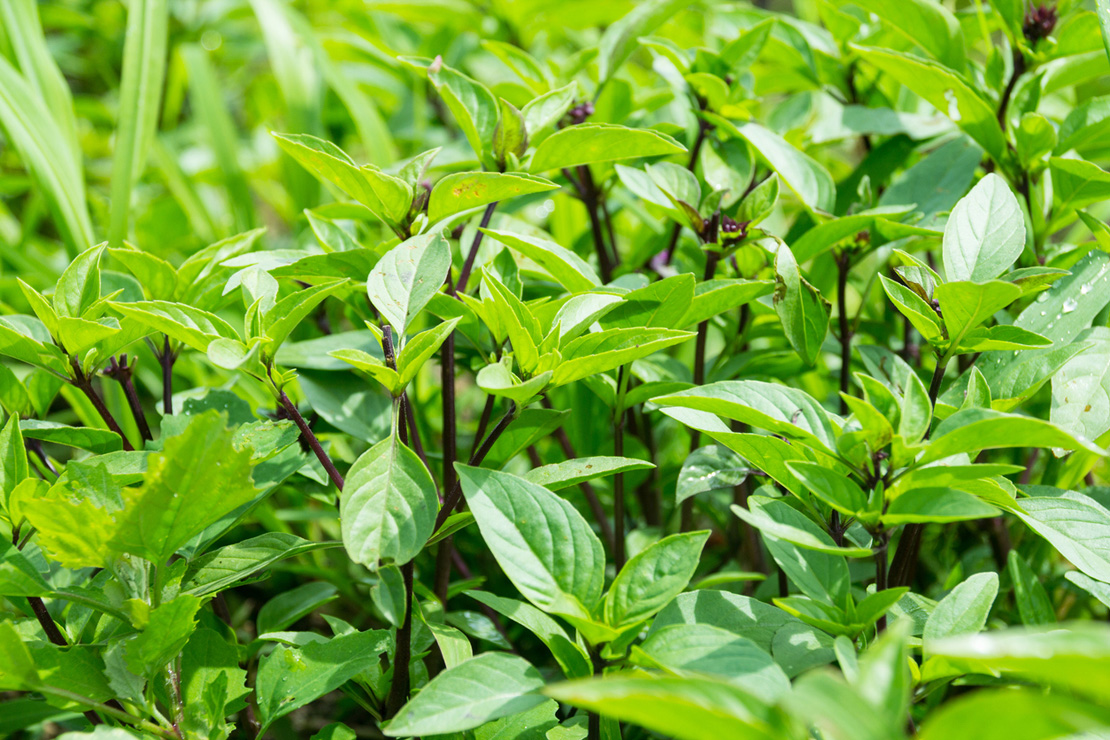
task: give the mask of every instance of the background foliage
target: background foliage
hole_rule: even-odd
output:
[[[1103,465],[1110,436],[1110,7],[1100,0],[692,2],[244,0],[8,0],[0,4],[0,529],[0,737],[272,737],[639,738],[1079,738],[1110,734],[1110,494]]]

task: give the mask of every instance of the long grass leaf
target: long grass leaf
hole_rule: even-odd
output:
[[[0,126],[32,175],[50,206],[66,245],[75,256],[94,244],[93,230],[87,209],[84,181],[80,165],[71,154],[69,147],[61,144],[65,139],[42,99],[6,57],[0,56]]]
[[[144,168],[150,143],[155,133],[166,66],[168,18],[168,0],[134,0],[129,4],[118,122],[113,160],[108,238],[110,246],[120,246],[127,235],[132,187]]]
[[[236,233],[252,230],[257,220],[250,187],[238,157],[239,140],[235,125],[225,105],[222,90],[218,84],[207,52],[197,44],[189,44],[181,47],[181,53],[189,73],[190,100],[208,135],[208,141],[223,176],[229,199],[229,209],[232,213]]]

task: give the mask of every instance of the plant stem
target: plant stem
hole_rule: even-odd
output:
[[[112,357],[108,368],[102,373],[117,381],[123,389],[128,403],[129,408],[139,430],[141,438],[145,441],[151,441],[153,437],[132,379],[134,366],[128,366],[127,355],[121,355],[118,361]]]
[[[909,586],[914,579],[921,546],[921,537],[925,524],[917,523],[912,523],[905,526],[893,559],[890,566],[889,580],[893,587]],[[930,404],[935,408],[947,363],[947,358],[941,356],[937,361],[929,390]],[[930,433],[927,429],[925,436],[926,440]]]
[[[708,132],[712,127],[699,117],[698,122],[699,126],[697,135],[693,146],[690,151],[690,157],[688,161],[687,169],[694,172],[700,153]],[[665,252],[664,263],[668,265],[672,262],[674,253],[682,230],[682,225],[676,222],[673,227],[669,241]]]
[[[596,252],[598,257],[602,281],[606,283],[611,281],[614,264],[606,244],[603,228],[598,213],[598,194],[588,165],[578,166],[579,181],[571,180],[577,187],[581,199],[588,213]]]
[[[600,528],[603,540],[612,552],[614,548],[614,538],[612,528],[604,508],[591,484],[584,480],[579,486],[583,493]],[[567,460],[573,460],[577,458],[577,454],[564,429],[559,426],[553,434],[560,445]],[[552,408],[550,401],[545,397],[541,400],[545,408]]]
[[[93,386],[91,380],[81,369],[77,360],[74,356],[71,361],[75,376],[75,380],[71,381],[77,388],[81,390],[93,405],[110,430],[120,436],[123,449],[127,451],[134,451],[133,446]]]
[[[614,560],[617,573],[622,569],[626,561],[625,532],[625,502],[623,473],[617,473],[614,477],[614,515],[613,520],[614,542]],[[614,414],[614,455],[622,458],[624,454],[624,436],[625,414],[624,401],[631,369],[626,365],[619,368],[617,383],[618,390]]]
[[[1006,129],[1006,115],[1009,103],[1018,78],[1025,72],[1025,62],[1024,57],[1019,49],[1013,48],[1013,67],[1012,74],[1000,98],[1000,102],[997,115],[997,119],[1004,132]]]
[[[33,611],[36,618],[50,642],[56,646],[63,648],[70,646],[51,616],[42,599],[36,596],[28,596],[27,600]],[[103,723],[99,716],[91,709],[83,713],[87,720],[93,725],[99,725]],[[85,700],[85,704],[92,703]]]
[[[162,369],[163,389],[163,414],[167,416],[173,414],[173,402],[172,398],[173,394],[172,379],[173,366],[176,359],[176,353],[171,350],[169,337],[164,335],[163,349],[158,358],[161,364]]]
[[[512,421],[516,413],[516,405],[511,403],[509,409],[468,461],[468,465],[475,466],[480,465],[497,440]],[[461,482],[456,481],[450,492],[446,496],[436,521],[434,531],[438,531],[462,499],[462,493]]]
[[[279,390],[282,406],[298,428],[303,438],[305,439],[338,490],[343,491],[344,480],[327,454],[322,447],[319,441],[295,406],[288,397],[283,390]]]
[[[411,433],[411,437],[412,447],[426,468],[430,469],[425,452],[416,423],[413,406],[406,393],[402,393],[401,400],[407,422],[407,426]]]
[[[697,387],[705,384],[705,358],[709,321],[705,320],[698,325],[695,349],[694,372],[693,382]],[[684,501],[681,508],[680,530],[684,532],[691,531],[693,524],[693,513],[694,499],[690,497]],[[719,253],[709,250],[706,254],[706,264],[704,274],[704,280],[709,281],[715,273],[719,258]],[[700,431],[694,430],[691,435],[690,451],[692,452],[698,448],[700,441]]]
[[[476,235],[466,258],[455,289],[456,294],[465,292],[469,276],[471,272],[484,234],[479,230]],[[488,227],[495,209],[497,208],[498,202],[488,204],[481,220],[479,229]]]
[[[847,312],[846,301],[846,296],[850,267],[850,259],[849,254],[845,251],[837,255],[836,261],[838,272],[838,292],[837,296],[839,337],[841,347],[840,394],[848,394],[850,387],[851,357],[851,344],[852,336],[851,323]],[[848,408],[846,400],[841,396],[840,401],[840,414],[847,414]]]
[[[888,589],[888,554],[889,532],[883,531],[878,535],[880,544],[873,550],[876,568],[876,593]],[[877,631],[881,633],[886,629],[887,623],[886,615],[885,614],[878,619],[876,625]]]

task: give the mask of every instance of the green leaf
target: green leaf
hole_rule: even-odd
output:
[[[15,487],[29,476],[29,472],[27,453],[20,427],[20,421],[17,414],[12,414],[0,431],[0,501],[6,511],[8,498]]]
[[[156,300],[171,300],[176,292],[177,273],[173,266],[158,256],[132,248],[115,248],[108,250],[111,257],[117,262],[121,263],[139,282],[149,296]]]
[[[1005,139],[993,107],[968,85],[960,75],[940,64],[901,52],[882,48],[851,45],[853,49],[865,60],[925,100],[948,117],[974,140],[997,162],[1007,161]]]
[[[579,678],[591,675],[594,669],[584,649],[567,635],[558,622],[530,604],[480,591],[466,591],[467,595],[527,629],[539,638],[549,650],[568,678]]]
[[[348,472],[340,503],[343,542],[351,558],[373,570],[383,563],[404,564],[417,555],[433,532],[439,504],[435,483],[420,458],[393,435],[364,452]]]
[[[266,338],[263,350],[265,357],[272,358],[277,349],[293,330],[326,298],[335,294],[341,289],[347,286],[348,281],[343,279],[319,284],[307,289],[297,291],[276,302],[273,306],[263,317],[263,331]]]
[[[376,630],[333,637],[327,641],[310,643],[296,648],[280,645],[260,661],[256,683],[256,688],[262,733],[275,720],[338,688],[349,680],[377,665],[381,654],[387,651],[390,641],[387,631]]]
[[[548,239],[515,234],[491,229],[481,229],[481,231],[501,243],[518,252],[539,265],[569,292],[577,292],[588,291],[601,285],[601,281],[594,269],[575,253]]]
[[[779,135],[756,123],[750,122],[737,125],[719,116],[710,115],[709,119],[734,135],[744,139],[751,145],[758,155],[781,179],[809,210],[831,213],[835,210],[836,186],[827,169],[815,160],[797,149]]]
[[[939,602],[926,623],[923,637],[927,653],[933,653],[935,642],[946,637],[978,633],[986,623],[988,615],[998,593],[999,579],[995,572],[973,575],[955,588]]]
[[[558,185],[543,178],[522,173],[462,172],[447,175],[437,182],[431,192],[428,209],[428,219],[433,224],[457,213],[496,202],[507,201],[515,197],[558,189]]]
[[[147,467],[142,487],[123,489],[123,510],[115,516],[115,532],[108,545],[114,550],[143,557],[158,565],[164,564],[183,545],[210,525],[254,498],[258,493],[252,480],[251,455],[249,451],[236,449],[232,444],[233,432],[225,426],[225,417],[213,410],[192,417],[184,432],[166,439],[163,452],[154,452],[147,456]]]
[[[0,687],[9,690],[26,690],[35,688],[39,683],[38,674],[29,652],[20,635],[11,621],[6,619],[0,622]]]
[[[203,596],[224,590],[283,560],[316,550],[338,547],[338,542],[312,542],[288,533],[269,532],[221,548],[192,561],[181,586],[183,591],[199,596]]]
[[[460,318],[456,318],[443,322],[430,329],[420,333],[411,338],[405,345],[397,358],[397,369],[402,389],[412,380],[427,361],[439,348],[459,323]]]
[[[962,71],[965,65],[964,39],[958,19],[943,6],[923,0],[909,0],[894,4],[885,3],[880,0],[851,0],[853,4],[868,12],[876,14],[908,42],[925,50],[937,61],[956,71]]]
[[[695,291],[695,280],[692,274],[687,273],[670,277],[622,295],[623,301],[607,314],[600,323],[606,328],[618,328],[631,329],[653,327],[667,328],[676,325],[688,310]]]
[[[27,419],[20,422],[21,432],[24,438],[37,440],[87,450],[95,454],[103,454],[122,450],[122,442],[119,436],[113,432],[103,429],[70,426],[54,422]]]
[[[613,369],[651,355],[660,350],[686,341],[696,335],[691,332],[662,329],[621,329],[617,328],[591,333],[569,342],[560,350],[564,359],[554,370],[552,385],[559,386]]]
[[[669,536],[649,546],[630,559],[616,576],[605,599],[604,611],[606,622],[614,628],[621,629],[638,623],[654,615],[685,589],[696,570],[701,552],[709,536],[708,530]]]
[[[450,269],[451,257],[449,245],[441,232],[430,232],[409,239],[394,247],[379,261],[367,278],[367,289],[370,300],[394,328],[400,338],[404,335],[408,326],[443,285]]]
[[[1049,418],[1052,422],[1070,433],[1090,439],[1097,439],[1110,429],[1110,329],[1103,327],[1094,327],[1076,337],[1076,342],[1089,343],[1089,348],[1066,361],[1052,379],[1052,404]]]
[[[598,77],[603,86],[636,49],[638,37],[648,35],[678,12],[688,7],[688,3],[679,2],[675,0],[649,0],[638,5],[626,15],[608,26],[602,35],[598,50]]]
[[[317,581],[313,581],[279,593],[264,604],[258,612],[256,620],[256,629],[260,635],[270,634],[287,628],[325,604],[335,599],[338,589],[334,584]]]
[[[528,471],[523,477],[530,482],[543,486],[550,490],[555,491],[576,485],[582,482],[630,471],[650,469],[656,467],[651,463],[633,458],[593,456],[595,457],[580,457],[562,462],[540,466]]]
[[[879,275],[882,286],[887,295],[897,308],[910,322],[917,331],[929,342],[934,343],[942,340],[944,333],[942,322],[935,309],[914,291],[888,278],[884,275]]]
[[[492,142],[492,152],[496,160],[504,167],[510,154],[515,157],[521,157],[529,145],[529,138],[524,118],[521,111],[503,98],[499,98],[499,120],[494,132]]]
[[[867,495],[854,481],[819,463],[792,461],[785,463],[791,472],[803,482],[812,494],[834,509],[850,516],[858,516],[867,510]]]
[[[781,321],[788,340],[806,364],[813,365],[817,359],[828,329],[830,305],[819,291],[802,278],[793,254],[785,245],[781,245],[775,258],[776,282],[774,296],[774,307]]]
[[[1105,709],[1064,695],[1048,694],[1033,689],[1008,687],[1004,689],[984,689],[946,703],[934,711],[922,727],[917,737],[921,740],[1046,740],[1050,738],[1081,737],[1093,728],[1110,725],[1110,712]]]
[[[1025,245],[1025,227],[1021,209],[1016,198],[1004,180],[992,172],[982,179],[953,209],[944,231],[942,255],[946,276],[949,281],[969,280],[979,282],[993,279],[1007,270],[1021,253]]]
[[[1056,623],[1056,619],[1051,600],[1037,576],[1024,558],[1015,550],[1011,550],[1008,556],[1008,571],[1014,586],[1014,597],[1023,625],[1032,626]]]
[[[714,279],[698,282],[695,288],[695,294],[689,308],[675,326],[686,327],[693,326],[730,310],[747,304],[773,292],[774,282],[767,280],[750,280]]]
[[[574,681],[545,687],[544,693],[558,701],[644,727],[663,736],[684,740],[719,740],[726,737],[741,740],[767,740],[784,737],[784,728],[774,711],[762,701],[738,686],[708,678],[655,677],[648,675],[621,674],[615,676]]]
[[[54,214],[56,224],[72,253],[84,252],[95,243],[94,234],[87,208],[85,183],[76,144],[75,129],[66,133],[67,123],[61,123],[51,114],[48,101],[41,97],[5,56],[0,61],[0,128],[31,174]],[[59,113],[72,123],[72,108],[59,100]],[[63,88],[66,81],[58,80]]]
[[[220,338],[239,340],[239,335],[231,325],[216,315],[185,304],[158,300],[129,303],[111,302],[111,307],[125,316],[140,322],[200,352],[207,352],[210,343]]]
[[[123,56],[123,69],[120,87],[119,117],[112,166],[109,226],[109,245],[119,247],[126,236],[131,208],[131,194],[134,183],[142,173],[150,144],[156,133],[166,67],[169,3],[165,0],[145,0],[129,4]]]
[[[100,298],[100,261],[104,251],[103,244],[91,248],[80,254],[64,271],[58,281],[53,300],[53,306],[59,317],[81,318],[84,311]]]
[[[400,737],[437,735],[470,730],[487,722],[525,711],[544,702],[544,698],[536,693],[545,683],[539,672],[521,657],[491,651],[477,656],[439,674],[411,699],[382,730],[387,736]]]
[[[767,652],[748,639],[711,625],[672,625],[653,632],[639,648],[650,657],[650,662],[681,675],[691,672],[718,676],[746,690],[755,696],[769,703],[774,702],[788,692],[790,687],[788,678]]]
[[[475,80],[437,61],[429,68],[428,77],[448,107],[474,152],[480,160],[489,152],[499,119],[499,109],[497,100],[488,88]]]
[[[836,434],[832,417],[810,396],[802,391],[777,384],[749,380],[745,381],[723,381],[664,396],[653,398],[652,402],[660,406],[673,406],[711,412],[791,439],[795,439],[830,452],[836,448]]]
[[[404,388],[399,373],[386,365],[382,359],[369,353],[355,349],[340,349],[327,353],[331,356],[367,374],[380,383],[392,395],[399,395]]]
[[[564,128],[543,140],[536,148],[529,167],[530,171],[536,173],[582,165],[672,154],[686,152],[686,148],[668,135],[649,129],[635,129],[609,123],[585,123]]]
[[[413,188],[403,180],[385,173],[372,165],[359,166],[344,152],[333,144],[307,134],[283,134],[273,133],[274,137],[285,152],[320,179],[333,184],[365,206],[380,220],[395,229],[407,219],[413,198]]]
[[[179,654],[196,628],[196,616],[202,601],[194,595],[181,594],[172,600],[151,610],[149,614],[149,621],[138,636],[125,642],[124,655],[127,666],[134,674],[152,677],[159,672]]]
[[[1110,511],[1089,496],[1072,491],[1063,491],[1045,486],[1034,486],[1023,489],[1030,497],[1020,499],[1011,511],[1036,533],[1048,541],[1070,562],[1086,574],[1101,581],[1110,582],[1110,547],[1106,544],[1110,535]]]
[[[14,545],[5,541],[0,543],[0,596],[10,597],[33,596],[45,596],[51,594],[51,589],[33,565]]]
[[[1060,226],[1064,221],[1065,217],[1073,211],[1110,198],[1110,174],[1096,165],[1082,160],[1052,157],[1048,162],[1053,184],[1054,216],[1050,226]]]
[[[1085,450],[1100,455],[1104,454],[1103,450],[1085,439],[1075,437],[1051,423],[1031,417],[994,411],[989,409],[969,408],[953,414],[938,425],[923,457],[918,460],[919,464],[938,460],[963,452],[968,453],[986,449],[1022,447],[1060,448],[1070,450]]]
[[[912,522],[947,522],[971,520],[999,516],[1001,512],[996,508],[969,493],[951,488],[935,488],[923,487],[912,489],[901,494],[890,503],[881,519],[884,525],[891,526]]]
[[[492,395],[511,399],[519,405],[523,405],[533,399],[545,389],[551,380],[552,374],[550,370],[533,377],[527,381],[522,381],[513,374],[504,363],[495,363],[484,367],[477,373],[476,382],[481,389]]]
[[[568,85],[551,91],[533,99],[521,109],[525,122],[525,129],[529,137],[533,138],[541,131],[558,123],[570,108],[578,94],[577,82],[571,81]]]
[[[1050,627],[1028,628],[1013,628],[976,635],[955,636],[932,643],[931,648],[934,655],[943,657],[947,662],[977,672],[990,672],[1060,688],[1096,700],[1104,707],[1110,696],[1110,631],[1104,624],[1072,622]]]
[[[525,598],[546,612],[588,620],[600,601],[604,575],[604,555],[601,543],[581,514],[568,502],[538,485],[512,475],[456,464],[466,500],[476,519],[484,540],[505,573]]]
[[[845,546],[837,546],[829,535],[814,522],[803,514],[780,499],[771,498],[763,496],[753,496],[748,499],[748,510],[733,504],[730,510],[750,525],[771,536],[777,537],[803,548],[829,554],[850,557],[867,557],[872,554],[868,548]]]
[[[185,703],[186,716],[194,722],[203,723],[210,727],[224,718],[226,711],[232,711],[250,691],[245,685],[247,674],[239,665],[236,647],[213,629],[202,627],[194,632],[181,655],[180,676],[182,697]],[[223,695],[216,702],[214,717],[205,705],[205,695],[215,691]]]

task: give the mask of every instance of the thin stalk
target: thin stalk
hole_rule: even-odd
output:
[[[509,425],[517,413],[515,404],[510,404],[510,408],[494,428],[469,460],[468,465],[473,466],[480,465],[497,440]],[[445,521],[462,499],[462,493],[461,482],[457,481],[445,498],[435,524],[435,531],[439,530]]]
[[[838,272],[838,292],[837,297],[839,336],[839,341],[841,346],[840,393],[847,395],[850,389],[851,353],[851,343],[853,334],[846,306],[846,296],[850,267],[850,258],[847,252],[842,252],[837,256],[836,261]],[[841,396],[840,401],[840,414],[845,415],[848,411],[847,401]]]
[[[905,526],[893,559],[890,566],[889,581],[893,587],[908,586],[914,580],[921,544],[921,540],[924,524],[918,523],[912,523]],[[940,357],[937,362],[929,389],[930,404],[935,408],[936,402],[943,379],[948,357]],[[929,432],[927,430],[924,438],[928,438]]]
[[[172,380],[173,366],[176,360],[176,353],[171,350],[169,336],[164,336],[163,350],[158,356],[162,369],[163,391],[163,413],[167,416],[173,414],[173,387]]]
[[[87,697],[72,691],[51,686],[44,686],[36,689],[41,693],[60,698],[76,703],[91,707],[97,711],[125,723],[133,726],[147,733],[166,738],[177,738],[181,737],[174,730],[160,726],[108,704],[97,703]],[[89,720],[94,724],[102,724],[98,716],[95,721]],[[86,717],[97,716],[90,711],[85,713]]]
[[[75,374],[75,380],[71,381],[90,401],[110,430],[120,436],[123,449],[127,451],[134,451],[133,446],[93,386],[91,380],[81,369],[76,358],[70,358]]]
[[[705,320],[698,325],[695,349],[694,376],[693,381],[696,386],[704,385],[705,379],[705,358],[709,321]],[[693,524],[693,498],[688,498],[682,503],[680,530],[684,532],[691,531]],[[706,263],[703,280],[709,281],[715,273],[719,258],[719,253],[710,250],[706,255]],[[691,452],[698,448],[700,441],[700,431],[694,430],[691,435]]]
[[[443,441],[442,492],[450,491],[455,482],[454,464],[457,457],[457,426],[455,380],[455,334],[451,331],[441,347],[441,387],[443,430],[442,437]],[[453,537],[447,537],[438,544],[436,551],[436,564],[434,584],[434,592],[441,603],[446,604],[449,586],[454,548]],[[448,273],[446,284],[448,294],[457,299],[457,292]],[[492,395],[488,401],[492,402]]]
[[[619,573],[626,561],[625,532],[625,502],[623,473],[617,473],[614,477],[614,515],[613,519],[614,539],[614,560],[616,569]],[[624,436],[625,414],[624,402],[630,373],[628,366],[621,366],[618,372],[618,390],[613,422],[614,432],[614,455],[622,458],[624,454]]]
[[[598,194],[588,164],[578,167],[579,180],[573,182],[577,185],[580,197],[588,213],[596,252],[598,257],[602,280],[606,283],[611,282],[614,263],[606,243],[603,227],[598,212]]]
[[[36,596],[31,596],[26,598],[36,618],[50,642],[56,646],[66,648],[69,644],[49,613],[42,599]],[[104,723],[93,710],[83,712],[86,718],[93,726]],[[17,547],[22,550],[22,543]],[[85,705],[92,702],[85,701]]]
[[[494,395],[488,395],[481,414],[474,440],[474,446],[471,452],[471,456],[473,456],[484,437],[486,433],[496,399]]]
[[[876,593],[888,589],[888,553],[889,533],[885,531],[879,534],[879,546],[873,549],[876,568]],[[887,623],[886,615],[885,614],[876,621],[877,631],[881,633],[886,629]]]
[[[413,449],[421,460],[426,468],[430,470],[425,452],[416,423],[413,405],[405,392],[401,397],[401,401],[407,422],[408,429],[411,430],[411,440]]]
[[[1012,74],[1000,98],[1000,102],[997,117],[998,121],[1004,132],[1006,129],[1006,123],[1005,121],[1009,103],[1018,79],[1025,71],[1025,62],[1024,57],[1019,49],[1013,48],[1013,67]]]
[[[687,169],[693,172],[697,164],[700,153],[708,132],[712,127],[699,117],[699,130],[690,154],[688,162]],[[673,257],[682,228],[681,224],[676,222],[673,227],[666,251],[664,253],[664,264],[670,265]]]
[[[461,293],[465,292],[469,276],[472,270],[483,236],[483,232],[479,230],[476,235],[466,258],[455,289],[456,293]],[[494,202],[487,205],[480,224],[480,229],[488,227],[495,209],[499,202]]]
[[[134,384],[132,380],[134,365],[128,366],[127,355],[121,355],[118,361],[114,358],[110,359],[109,367],[103,371],[103,374],[117,381],[124,391],[129,407],[144,442],[151,441],[153,437]]]
[[[50,472],[53,476],[58,477],[60,473],[49,459],[44,450],[40,441],[32,438],[25,438],[25,444],[26,448],[36,455],[40,460],[45,469]]]
[[[612,552],[614,548],[614,538],[612,528],[604,508],[591,484],[585,481],[579,485],[601,530],[603,540]],[[577,458],[577,454],[564,429],[560,427],[553,434],[559,443],[567,460],[573,460]],[[545,408],[552,408],[550,401],[545,397],[541,400]]]
[[[414,572],[413,560],[411,560],[400,567],[406,595],[405,614],[402,625],[397,629],[392,682],[385,706],[387,716],[393,717],[407,700],[410,689],[411,637],[412,631],[412,607]]]
[[[325,469],[333,483],[339,490],[343,491],[344,479],[322,447],[319,441],[298,410],[288,397],[283,390],[279,390],[280,398],[283,408],[298,428],[303,439],[305,439],[321,464]]]

